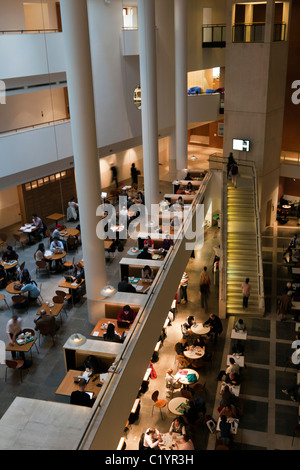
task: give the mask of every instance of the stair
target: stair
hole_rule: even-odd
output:
[[[250,178],[246,179],[238,178],[238,185],[236,189],[228,180],[227,187],[227,292],[226,311],[227,315],[241,315],[256,316],[261,314],[259,302],[258,257],[256,231],[256,222],[253,180]],[[247,277],[250,279],[251,289],[247,310],[243,310],[241,286]]]

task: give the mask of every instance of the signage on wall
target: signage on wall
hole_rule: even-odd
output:
[[[250,152],[250,141],[248,140],[242,139],[238,139],[234,138],[233,141],[233,147],[232,145],[233,150],[242,151]]]

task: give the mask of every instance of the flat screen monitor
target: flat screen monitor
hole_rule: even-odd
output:
[[[249,140],[237,139],[233,139],[233,150],[244,151],[249,152],[250,150],[250,142]]]

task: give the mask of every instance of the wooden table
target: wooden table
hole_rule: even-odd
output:
[[[18,261],[17,260],[13,260],[10,262],[1,261],[1,265],[3,266],[4,270],[9,270],[14,268],[18,265]]]
[[[232,329],[231,335],[231,339],[246,340],[247,338],[247,331],[235,331],[235,329]]]
[[[79,288],[84,282],[85,281],[84,279],[79,283],[71,282],[65,281],[67,280],[62,281],[59,285],[59,287],[66,288],[67,288],[71,290],[75,290]]]
[[[14,287],[15,284],[21,285],[22,284],[18,281],[13,281],[6,286],[6,291],[10,294],[15,295],[17,294],[22,295],[24,294],[20,291],[22,290],[16,290]]]
[[[115,332],[121,335],[125,332],[125,333],[129,331],[130,327],[126,329],[124,328],[119,328],[117,325],[117,321],[116,319],[106,318],[101,318],[97,323],[95,327],[91,333],[91,336],[99,337],[103,337],[103,336],[106,331],[106,329],[101,329],[102,325],[110,323],[113,323],[115,326]]]
[[[139,281],[134,283],[130,281],[128,282],[130,283],[134,286],[136,290],[136,293],[141,293],[141,294],[145,293],[145,291],[151,287],[153,281],[151,280],[147,282],[148,281],[144,281],[140,278],[139,277]],[[138,289],[136,289],[137,285],[138,287]],[[136,277],[135,279],[137,279]]]
[[[25,225],[19,228],[19,232],[26,233],[28,237],[28,243],[31,244],[31,234],[37,230],[39,228],[33,224],[25,224]]]
[[[227,358],[227,366],[231,365],[230,364],[229,361],[230,358],[233,358],[237,364],[241,367],[244,367],[244,356],[240,355],[228,355]]]
[[[6,352],[7,351],[13,352],[11,351],[17,352],[26,353],[30,351],[32,356],[32,352],[31,349],[35,344],[37,349],[36,340],[37,342],[37,338],[35,335],[34,338],[32,341],[25,342],[27,343],[21,345],[19,344],[15,341],[14,345],[8,344],[6,348]]]
[[[178,416],[182,416],[184,412],[184,411],[189,409],[188,402],[189,404],[189,400],[187,398],[181,397],[176,397],[172,399],[171,399],[168,404],[168,408],[171,413],[176,415]]]
[[[61,231],[60,230],[60,234],[63,238],[74,237],[78,236],[81,233],[75,228],[66,228],[65,230]]]
[[[197,335],[204,335],[209,333],[210,331],[210,327],[202,325],[204,324],[202,323],[196,323],[191,326],[191,332]]]
[[[63,250],[62,253],[53,253],[52,251],[52,254],[47,256],[45,254],[44,258],[50,261],[50,260],[57,261],[63,259],[66,255],[66,251]]]
[[[49,307],[49,303],[43,303],[42,305],[36,314],[36,315],[40,315],[41,310],[45,310],[46,311],[46,315],[51,316],[57,317],[61,312],[63,308],[63,304],[53,303],[53,306]]]
[[[193,369],[189,369],[185,368],[187,369],[180,369],[174,376],[177,381],[178,378],[178,382],[184,385],[190,385],[195,383],[199,380],[199,376],[198,372]],[[196,381],[190,382],[187,377],[188,375],[189,374],[195,374],[196,376]]]
[[[46,218],[50,220],[54,220],[56,225],[59,220],[64,218],[65,216],[64,214],[58,213],[53,213],[46,217]]]
[[[194,347],[192,347],[192,349],[185,350],[184,352],[184,356],[189,359],[194,360],[200,359],[200,358],[204,356],[205,352],[205,348],[202,348],[198,346]]]
[[[78,390],[79,388],[78,384],[74,383],[74,377],[82,376],[83,372],[76,370],[70,369],[67,373],[65,377],[57,389],[55,393],[59,395],[67,396],[71,396],[72,392]],[[99,393],[102,388],[97,386],[99,383],[99,374],[94,374],[86,385],[85,390],[87,392],[91,392],[95,394],[96,397]],[[97,378],[93,383],[93,378],[97,377]]]

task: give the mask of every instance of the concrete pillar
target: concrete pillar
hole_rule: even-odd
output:
[[[96,318],[97,302],[101,297],[100,290],[106,283],[106,272],[103,240],[99,239],[96,234],[96,226],[100,219],[96,215],[96,210],[101,201],[101,189],[99,162],[97,148],[92,73],[90,50],[87,5],[86,0],[61,0],[62,22],[70,108],[71,126],[78,200],[80,209],[80,225],[83,243],[83,252],[89,319]]]
[[[188,121],[187,112],[187,4],[186,0],[174,0],[175,46],[175,110],[176,116],[176,160],[177,170],[180,171],[188,167],[187,134]]]
[[[138,0],[139,43],[140,49],[140,72],[141,94],[142,128],[144,179],[145,204],[149,212],[152,205],[159,202],[159,169],[158,132],[157,101],[157,83],[156,60],[156,42],[155,19],[155,0]]]

